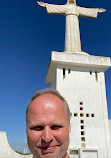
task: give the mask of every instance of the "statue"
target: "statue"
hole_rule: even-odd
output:
[[[45,7],[47,11],[47,13],[52,14],[62,14],[66,16],[66,23],[65,40],[65,51],[68,52],[81,52],[81,46],[80,35],[79,26],[79,22],[78,18],[79,16],[84,17],[96,18],[99,12],[100,13],[105,12],[105,9],[101,8],[88,8],[80,7],[76,5],[76,0],[68,0],[66,4],[64,5],[58,5],[50,4],[42,2],[37,2],[40,6]]]

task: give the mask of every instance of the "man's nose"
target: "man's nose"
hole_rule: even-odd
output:
[[[42,140],[47,143],[52,141],[53,140],[53,136],[52,129],[48,126],[46,126],[43,131],[42,136]]]

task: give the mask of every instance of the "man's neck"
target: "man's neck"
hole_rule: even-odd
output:
[[[65,157],[62,158],[69,158],[69,156],[67,152],[65,156]]]

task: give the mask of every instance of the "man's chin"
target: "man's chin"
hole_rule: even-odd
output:
[[[42,158],[59,158],[58,154],[54,151],[55,152],[48,152],[44,151],[46,152],[42,152],[39,157]],[[38,158],[38,157],[37,156],[37,158]]]
[[[44,154],[43,157],[44,158],[56,158],[55,154],[53,153],[46,153],[48,154]]]
[[[49,147],[45,148],[47,147],[39,147],[37,150],[37,147],[35,153],[36,155],[37,156],[33,158],[60,158],[61,153],[60,150],[59,152],[60,148],[59,146],[53,146]],[[37,155],[38,152],[38,157]]]

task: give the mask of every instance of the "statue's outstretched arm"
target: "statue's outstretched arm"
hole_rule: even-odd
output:
[[[99,10],[98,8],[98,13],[101,13],[106,11],[106,9],[100,8]]]
[[[52,14],[63,14],[64,16],[65,13],[66,5],[58,5],[45,3],[40,1],[41,2],[37,1],[38,5],[41,5],[39,6],[45,7],[45,8],[47,12],[47,13]]]
[[[88,17],[93,18],[97,18],[98,13],[101,13],[107,11],[105,9],[101,8],[89,8],[81,7],[77,6],[77,9],[79,13],[79,16]]]
[[[41,7],[46,7],[46,3],[39,1],[41,2],[37,1],[38,5],[43,6]]]

